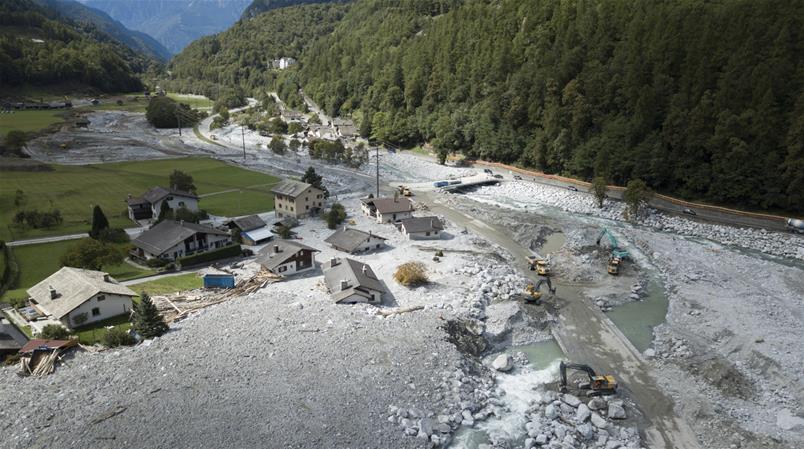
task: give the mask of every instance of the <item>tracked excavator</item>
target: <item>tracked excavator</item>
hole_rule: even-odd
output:
[[[556,290],[553,286],[549,278],[543,278],[538,281],[535,285],[531,283],[527,286],[525,290],[527,294],[525,297],[526,301],[537,305],[541,304],[541,300],[542,294],[540,290],[543,284],[547,284],[548,291],[552,294],[555,294]]]
[[[528,256],[528,263],[530,271],[536,271],[538,275],[543,276],[548,276],[551,274],[548,260],[535,255],[530,255],[532,256]]]
[[[587,395],[591,396],[608,395],[616,393],[618,384],[613,375],[598,375],[590,366],[582,364],[564,362],[560,362],[560,391],[566,394],[568,390],[567,377],[567,369],[582,371],[588,376],[589,380],[588,387],[584,386],[583,389],[588,389]]]
[[[611,251],[607,266],[607,272],[612,275],[618,275],[623,260],[631,256],[629,254],[626,250],[619,248],[617,239],[607,228],[603,228],[597,238],[596,243],[599,246],[604,236],[608,237],[611,246],[610,251]]]

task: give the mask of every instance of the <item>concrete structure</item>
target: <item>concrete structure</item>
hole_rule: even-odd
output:
[[[427,217],[415,217],[402,220],[400,224],[400,230],[409,240],[441,239],[441,233],[444,229],[443,224],[439,218],[434,216]]]
[[[171,210],[175,210],[181,208],[185,208],[193,212],[199,211],[198,205],[199,197],[191,193],[173,189],[169,190],[161,187],[154,187],[140,197],[132,197],[130,194],[126,201],[128,208],[129,218],[134,221],[152,219],[158,218],[163,202],[167,202]]]
[[[365,215],[376,218],[378,223],[393,223],[411,217],[414,210],[412,202],[408,198],[396,196],[392,198],[371,198],[361,200],[361,207]]]
[[[277,218],[287,217],[302,218],[309,216],[311,214],[316,214],[322,209],[324,201],[324,192],[321,190],[309,184],[297,181],[288,180],[280,183],[271,190],[275,196],[275,214]]]
[[[342,304],[365,303],[380,305],[385,288],[376,276],[370,266],[352,259],[344,258],[333,258],[324,264],[324,270],[325,282],[333,300],[337,303]]]
[[[31,306],[44,317],[60,321],[66,328],[73,328],[99,321],[130,312],[135,292],[120,284],[104,272],[67,267],[63,268],[27,290]]]
[[[384,247],[386,239],[370,232],[366,232],[356,229],[344,227],[326,238],[325,242],[330,244],[334,248],[351,254],[376,250]]]
[[[256,261],[269,271],[275,274],[286,276],[290,276],[299,273],[310,271],[315,268],[315,253],[320,251],[292,240],[288,240],[278,239],[259,251]]]
[[[135,247],[130,254],[134,257],[145,260],[157,258],[169,261],[199,253],[221,248],[232,244],[231,235],[225,231],[194,223],[166,220],[159,223],[143,233],[132,242]]]

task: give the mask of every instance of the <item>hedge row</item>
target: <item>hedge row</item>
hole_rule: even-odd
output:
[[[176,261],[183,267],[196,265],[224,258],[233,257],[241,255],[241,246],[235,244],[219,249],[181,258]]]
[[[0,296],[8,290],[15,288],[18,284],[20,275],[19,265],[11,247],[7,245],[4,241],[0,240],[0,247],[2,250],[5,261],[2,276],[0,276]]]

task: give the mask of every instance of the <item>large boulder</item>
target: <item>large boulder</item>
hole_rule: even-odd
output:
[[[624,419],[627,417],[626,414],[625,409],[621,403],[615,402],[610,402],[608,409],[608,417],[611,419]]]
[[[584,423],[576,427],[577,433],[585,440],[591,440],[595,434],[592,425],[588,423]]]
[[[572,406],[570,407],[576,408],[581,404],[581,400],[577,397],[571,394],[564,394],[561,399],[566,404]]]
[[[501,354],[496,357],[492,363],[492,366],[495,370],[505,372],[510,371],[514,366],[514,362],[513,357],[509,354]]]
[[[605,429],[608,425],[608,421],[597,413],[592,413],[591,416],[591,423],[596,427],[601,429]]]
[[[554,420],[558,417],[559,413],[557,408],[553,404],[549,404],[545,407],[544,412],[544,414],[546,418],[550,420]]]
[[[586,404],[581,403],[578,407],[577,412],[576,410],[575,420],[580,423],[586,422],[590,417],[592,412]]]
[[[600,397],[594,397],[588,402],[588,406],[590,410],[594,410],[594,411],[606,409],[608,404],[606,400],[604,398]]]

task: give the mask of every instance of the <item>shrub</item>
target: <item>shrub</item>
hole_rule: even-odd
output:
[[[195,265],[204,263],[224,258],[235,257],[241,255],[241,250],[240,245],[235,244],[223,248],[194,255],[180,258],[176,261],[183,267]]]
[[[441,250],[437,250],[434,255],[438,257],[443,257],[444,255],[443,251]]]
[[[4,360],[4,365],[9,366],[10,366],[14,365],[18,363],[22,356],[21,354],[11,354],[13,355],[8,355]]]
[[[103,230],[98,234],[97,239],[104,242],[115,243],[126,243],[130,241],[130,237],[123,228],[109,228]]]
[[[163,267],[168,264],[168,261],[158,258],[152,258],[154,259],[149,259],[145,261],[145,263],[148,267],[153,268],[159,268]]]
[[[70,248],[67,252],[63,254],[60,260],[61,264],[65,266],[95,270],[99,270],[106,265],[116,265],[122,263],[125,257],[124,250],[109,243],[91,239],[85,239]]]
[[[43,339],[64,340],[69,338],[71,334],[67,329],[60,325],[52,324],[44,326],[38,337]]]
[[[111,348],[121,346],[129,346],[134,344],[135,342],[134,338],[126,331],[119,327],[114,327],[107,330],[103,335],[100,342],[105,346]]]
[[[424,264],[417,262],[408,262],[399,266],[394,274],[394,279],[401,284],[405,286],[417,286],[425,284],[429,282]]]
[[[304,128],[302,124],[298,122],[292,122],[287,125],[287,133],[292,134],[296,134],[301,132],[305,129]]]
[[[35,209],[33,210],[23,210],[16,213],[13,220],[14,223],[20,225],[26,225],[34,229],[45,228],[51,228],[61,224],[63,221],[63,217],[58,209],[48,212],[40,212]]]
[[[329,229],[335,229],[344,221],[346,217],[346,213],[344,207],[339,203],[335,203],[327,213],[325,213],[325,219],[327,223]]]
[[[0,249],[2,249],[2,257],[4,257],[4,268],[2,273],[0,273],[0,296],[8,290],[15,288],[19,281],[20,273],[19,266],[15,254],[10,246],[6,245],[4,241],[0,240]]]

